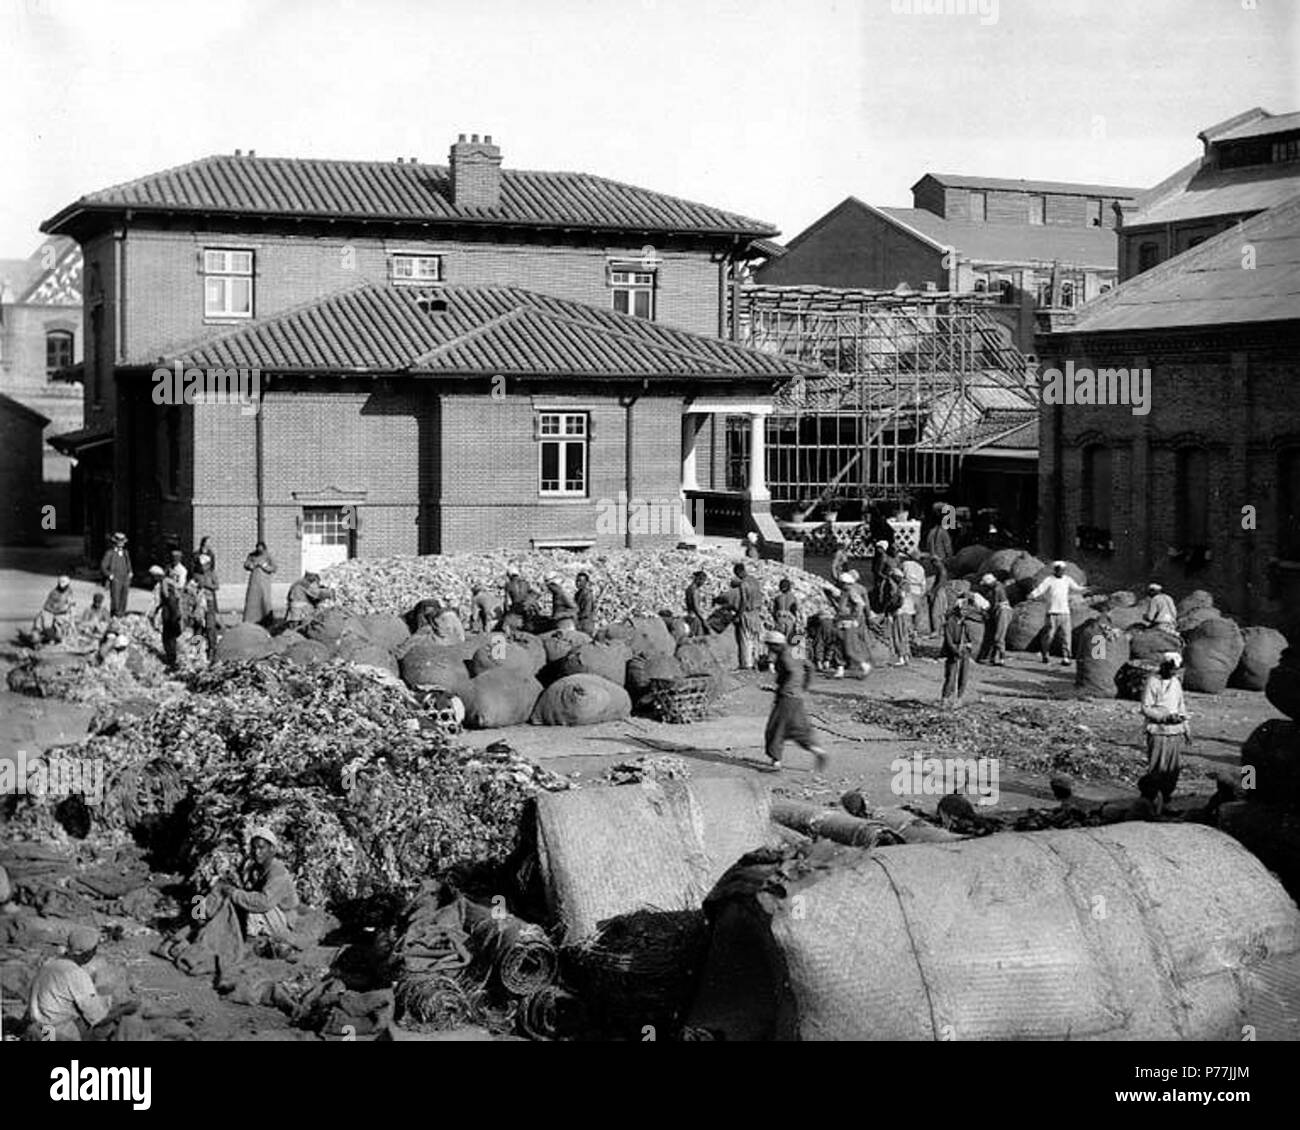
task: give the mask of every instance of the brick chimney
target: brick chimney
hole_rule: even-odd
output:
[[[449,157],[452,202],[457,208],[490,209],[499,204],[502,156],[500,148],[492,143],[492,135],[487,135],[480,141],[479,135],[473,134],[467,141],[466,134],[460,134],[458,141],[451,146]]]

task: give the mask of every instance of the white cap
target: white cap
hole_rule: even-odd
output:
[[[1163,591],[1163,587],[1159,583],[1153,582],[1148,584],[1147,588],[1149,592],[1157,593]]]
[[[58,587],[65,588],[70,585],[71,581],[70,577],[67,575],[60,575],[57,580]]]
[[[1064,569],[1067,563],[1062,560],[1057,560],[1052,563],[1052,569]]]
[[[1182,667],[1182,658],[1180,654],[1176,652],[1167,652],[1162,654],[1162,662],[1170,663],[1176,667]]]
[[[519,576],[520,574],[518,567],[512,565],[507,567],[506,572],[507,576]]]
[[[992,573],[985,573],[981,579],[981,584],[986,585],[993,585],[996,581],[996,576]]]
[[[851,570],[848,574],[851,583],[857,583],[860,579],[860,573],[856,570]]]
[[[783,645],[787,643],[787,637],[782,633],[777,631],[769,630],[763,632],[762,641],[764,644],[775,645]]]
[[[150,567],[149,572],[151,576],[156,576],[160,577],[165,576],[165,572],[161,566],[155,565]]]
[[[755,532],[749,532],[747,535],[747,539],[751,542],[758,542],[758,534]]]
[[[851,572],[846,572],[839,575],[840,582],[847,585],[854,582],[854,576]]]
[[[248,835],[249,842],[255,839],[262,839],[268,843],[273,847],[278,847],[279,843],[277,838],[273,832],[269,827],[262,825],[251,828]]]
[[[888,549],[889,542],[885,540],[878,540],[875,544],[877,548]]]

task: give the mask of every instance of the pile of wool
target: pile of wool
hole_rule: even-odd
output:
[[[354,614],[385,612],[403,615],[420,600],[436,597],[457,606],[465,613],[471,605],[471,586],[478,584],[500,593],[508,566],[515,565],[534,589],[542,593],[542,609],[550,608],[543,578],[552,572],[558,574],[566,590],[572,592],[578,572],[588,573],[597,596],[596,619],[603,624],[656,615],[663,609],[679,611],[684,607],[684,591],[698,569],[708,573],[710,595],[727,591],[739,554],[719,548],[705,547],[698,550],[666,549],[622,550],[576,555],[565,552],[496,552],[466,555],[353,559],[325,571],[322,581],[333,590],[335,604]],[[826,581],[803,570],[767,560],[745,562],[748,571],[759,578],[769,599],[775,595],[781,579],[789,579],[804,615],[830,607],[825,595]]]

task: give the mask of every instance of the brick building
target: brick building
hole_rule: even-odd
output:
[[[1199,244],[1221,232],[1300,194],[1300,113],[1275,115],[1256,107],[1208,128],[1198,135],[1204,154],[1132,202],[1121,202],[1116,214],[1123,218],[1119,228],[1120,279],[1125,280]]]
[[[42,537],[42,512],[40,506],[31,505],[30,499],[40,497],[43,483],[42,462],[42,432],[49,423],[48,418],[10,397],[0,393],[0,481],[3,485],[0,507],[0,545],[22,545],[37,543]]]
[[[86,259],[86,427],[58,443],[87,463],[87,552],[93,555],[117,526],[149,551],[211,535],[221,561],[239,561],[260,532],[289,572],[344,556],[558,545],[612,545],[643,537],[678,540],[679,529],[611,531],[597,518],[621,490],[628,498],[678,502],[697,486],[696,435],[714,413],[743,414],[761,423],[775,389],[799,367],[726,342],[729,293],[754,240],[776,234],[769,225],[728,212],[586,174],[503,170],[499,146],[461,135],[446,165],[258,158],[253,154],[211,157],[81,198],[47,222],[44,230],[78,239]],[[154,370],[174,366],[257,371],[260,403],[156,403]],[[770,533],[759,457],[732,517]]]
[[[53,237],[25,259],[0,259],[0,394],[8,395],[48,420],[52,435],[74,429],[82,423],[83,393],[75,382],[82,353],[83,333],[81,299],[82,255],[74,240]],[[78,507],[73,498],[73,460],[47,446],[42,452],[42,472],[34,488],[19,490],[15,482],[0,480],[0,489],[5,495],[55,507],[57,531],[77,532]]]
[[[781,252],[768,248],[768,258],[755,273],[758,282],[770,285],[805,285],[892,290],[902,283],[914,289],[962,293],[989,292],[998,298],[994,313],[1023,351],[1032,352],[1036,309],[1074,307],[1102,294],[1117,282],[1116,204],[1133,200],[1139,190],[1111,186],[1013,180],[930,173],[914,184],[912,208],[876,207],[851,196],[790,241]]]
[[[1039,337],[1042,366],[1096,373],[1099,389],[1111,379],[1102,370],[1150,370],[1149,412],[1135,414],[1129,404],[1045,403],[1041,409],[1040,538],[1042,553],[1078,559],[1095,583],[1108,588],[1131,587],[1156,578],[1177,595],[1199,587],[1215,592],[1221,606],[1247,621],[1300,629],[1300,398],[1300,196],[1141,273],[1080,312],[1072,325]]]

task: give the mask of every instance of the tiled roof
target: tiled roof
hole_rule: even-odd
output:
[[[626,231],[705,232],[763,237],[778,234],[770,224],[716,208],[588,174],[501,169],[500,206],[489,209],[458,207],[453,203],[448,167],[411,163],[348,161],[215,155],[83,196],[44,224],[42,230],[57,231],[79,210],[132,208],[137,211],[160,210],[423,222],[461,222],[582,227]]]
[[[1227,130],[1213,138],[1215,142],[1240,140],[1292,131],[1300,130],[1300,112],[1275,115],[1264,112],[1264,116]]]
[[[1287,203],[1255,217],[1238,226],[1135,277],[1083,307],[1065,333],[1103,333],[1120,331],[1300,320],[1300,195]],[[1248,269],[1243,257],[1248,247],[1254,250],[1254,266]]]
[[[1066,195],[1075,195],[1121,199],[1136,197],[1143,190],[1134,188],[1108,185],[982,177],[959,174],[927,173],[923,180],[927,177],[946,187]]]
[[[174,357],[137,359],[137,366],[178,360],[187,367],[256,367],[269,372],[409,372],[415,374],[498,374],[607,377],[750,377],[780,380],[820,370],[729,342],[668,327],[662,324],[516,288],[496,287],[419,288],[362,284],[177,352]]]
[[[886,207],[877,211],[920,233],[939,245],[956,249],[961,255],[976,262],[1001,263],[1051,263],[1058,260],[1064,264],[1115,270],[1118,262],[1117,236],[1112,229],[1047,225],[1005,224],[947,220],[923,209]]]
[[[1221,169],[1203,169],[1199,160],[1190,164],[1139,200],[1137,211],[1125,216],[1124,225],[1126,229],[1219,216],[1255,213],[1271,208],[1300,194],[1300,162]]]

